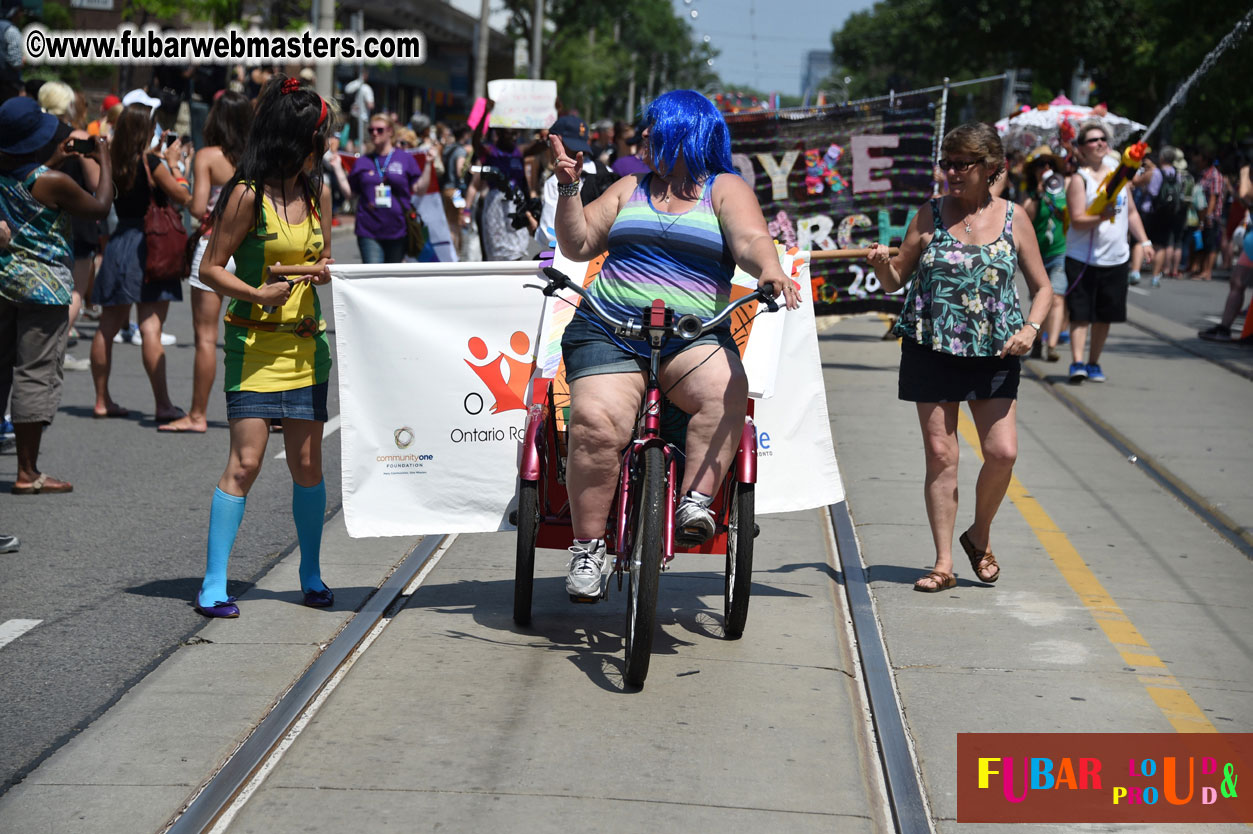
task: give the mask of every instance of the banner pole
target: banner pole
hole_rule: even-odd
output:
[[[941,141],[945,131],[947,106],[950,84],[950,78],[945,76],[942,90],[941,105],[939,110],[937,128],[933,141],[933,165],[938,165]],[[940,196],[940,183],[933,180],[933,197]]]

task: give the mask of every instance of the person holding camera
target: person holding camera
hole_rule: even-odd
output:
[[[11,491],[15,494],[63,493],[72,491],[72,484],[43,474],[37,467],[43,428],[52,422],[60,403],[68,314],[73,288],[70,217],[100,220],[107,216],[113,201],[112,165],[104,139],[89,139],[85,152],[100,168],[94,194],[85,190],[66,174],[52,169],[73,152],[70,126],[42,111],[34,99],[19,96],[0,105],[0,217],[9,218],[4,244],[0,249],[0,380],[12,380],[10,405],[17,450],[17,473]],[[9,391],[1,391],[0,404],[10,397]]]
[[[530,238],[538,227],[539,207],[533,204],[525,169],[525,158],[544,152],[547,146],[543,140],[537,140],[525,146],[517,146],[517,131],[510,129],[494,129],[495,142],[484,142],[486,116],[473,128],[472,137],[475,161],[481,163],[480,180],[486,188],[482,198],[480,227],[484,260],[520,260],[526,257]],[[488,99],[486,112],[490,113],[495,103]]]
[[[1044,358],[1049,362],[1057,362],[1061,358],[1057,348],[1062,330],[1068,327],[1065,304],[1067,281],[1065,266],[1067,211],[1064,176],[1065,162],[1053,153],[1049,146],[1043,145],[1028,154],[1025,164],[1026,190],[1023,208],[1032,222],[1043,263],[1054,292],[1053,301],[1045,323],[1047,335],[1043,349]],[[1033,347],[1032,357],[1041,343],[1038,339]]]
[[[145,280],[146,246],[144,223],[150,204],[186,206],[193,199],[186,179],[180,171],[185,149],[179,136],[171,132],[163,133],[152,148],[158,101],[138,99],[127,105],[120,117],[109,148],[116,181],[115,207],[118,224],[106,245],[91,300],[103,308],[91,349],[91,364],[96,396],[93,412],[96,418],[126,417],[130,412],[113,401],[108,390],[114,334],[127,325],[130,305],[137,306],[137,320],[142,340],[142,359],[155,399],[155,422],[166,424],[185,415],[172,403],[168,391],[162,330],[171,301],[182,301],[181,279]]]
[[[388,115],[376,114],[369,121],[369,131],[372,147],[370,152],[359,157],[348,177],[349,185],[358,199],[355,229],[362,261],[366,264],[401,263],[405,259],[407,240],[406,213],[413,209],[417,194],[424,194],[429,186],[433,165],[420,166],[412,154],[395,146],[396,125]]]

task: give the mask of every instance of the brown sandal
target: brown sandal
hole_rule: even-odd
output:
[[[995,557],[990,549],[980,552],[976,550],[966,530],[961,536],[959,541],[967,555],[973,571],[979,580],[987,584],[993,584],[999,579],[1001,571]],[[983,571],[988,571],[994,568],[995,572],[990,577],[985,575]]]
[[[18,495],[31,495],[72,492],[73,488],[70,483],[51,478],[41,472],[36,480],[27,486],[20,486],[15,483],[11,489],[11,494]]]
[[[933,593],[952,588],[956,586],[956,579],[954,575],[936,570],[933,570],[925,576],[916,581],[913,586],[915,591],[927,593]],[[921,584],[930,581],[932,585],[927,585]]]

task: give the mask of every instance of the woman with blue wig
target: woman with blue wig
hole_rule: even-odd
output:
[[[752,187],[737,174],[731,162],[729,131],[720,113],[708,99],[693,90],[676,90],[660,96],[644,112],[641,155],[650,173],[626,175],[585,207],[578,197],[584,154],[569,157],[559,136],[550,134],[559,192],[555,226],[561,251],[575,260],[589,260],[608,250],[608,256],[589,290],[612,315],[630,318],[659,298],[678,315],[693,314],[709,319],[729,302],[734,268],[737,264],[775,298],[782,292],[789,309],[798,306],[797,287],[784,275]],[[593,602],[601,597],[602,577],[609,569],[603,537],[619,471],[619,451],[628,443],[646,386],[647,344],[614,336],[598,319],[579,310],[565,331],[561,345],[572,399],[567,480],[575,538],[566,589],[574,601]],[[664,348],[659,381],[668,398],[689,415],[682,497],[676,513],[676,536],[686,545],[710,539],[716,528],[709,507],[737,448],[746,411],[747,381],[728,326],[690,342],[674,340]]]

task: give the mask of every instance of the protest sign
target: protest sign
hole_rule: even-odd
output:
[[[521,128],[548,129],[557,118],[556,104],[557,88],[555,81],[542,80],[498,79],[488,82],[488,95],[494,102],[490,124],[496,128]]]

